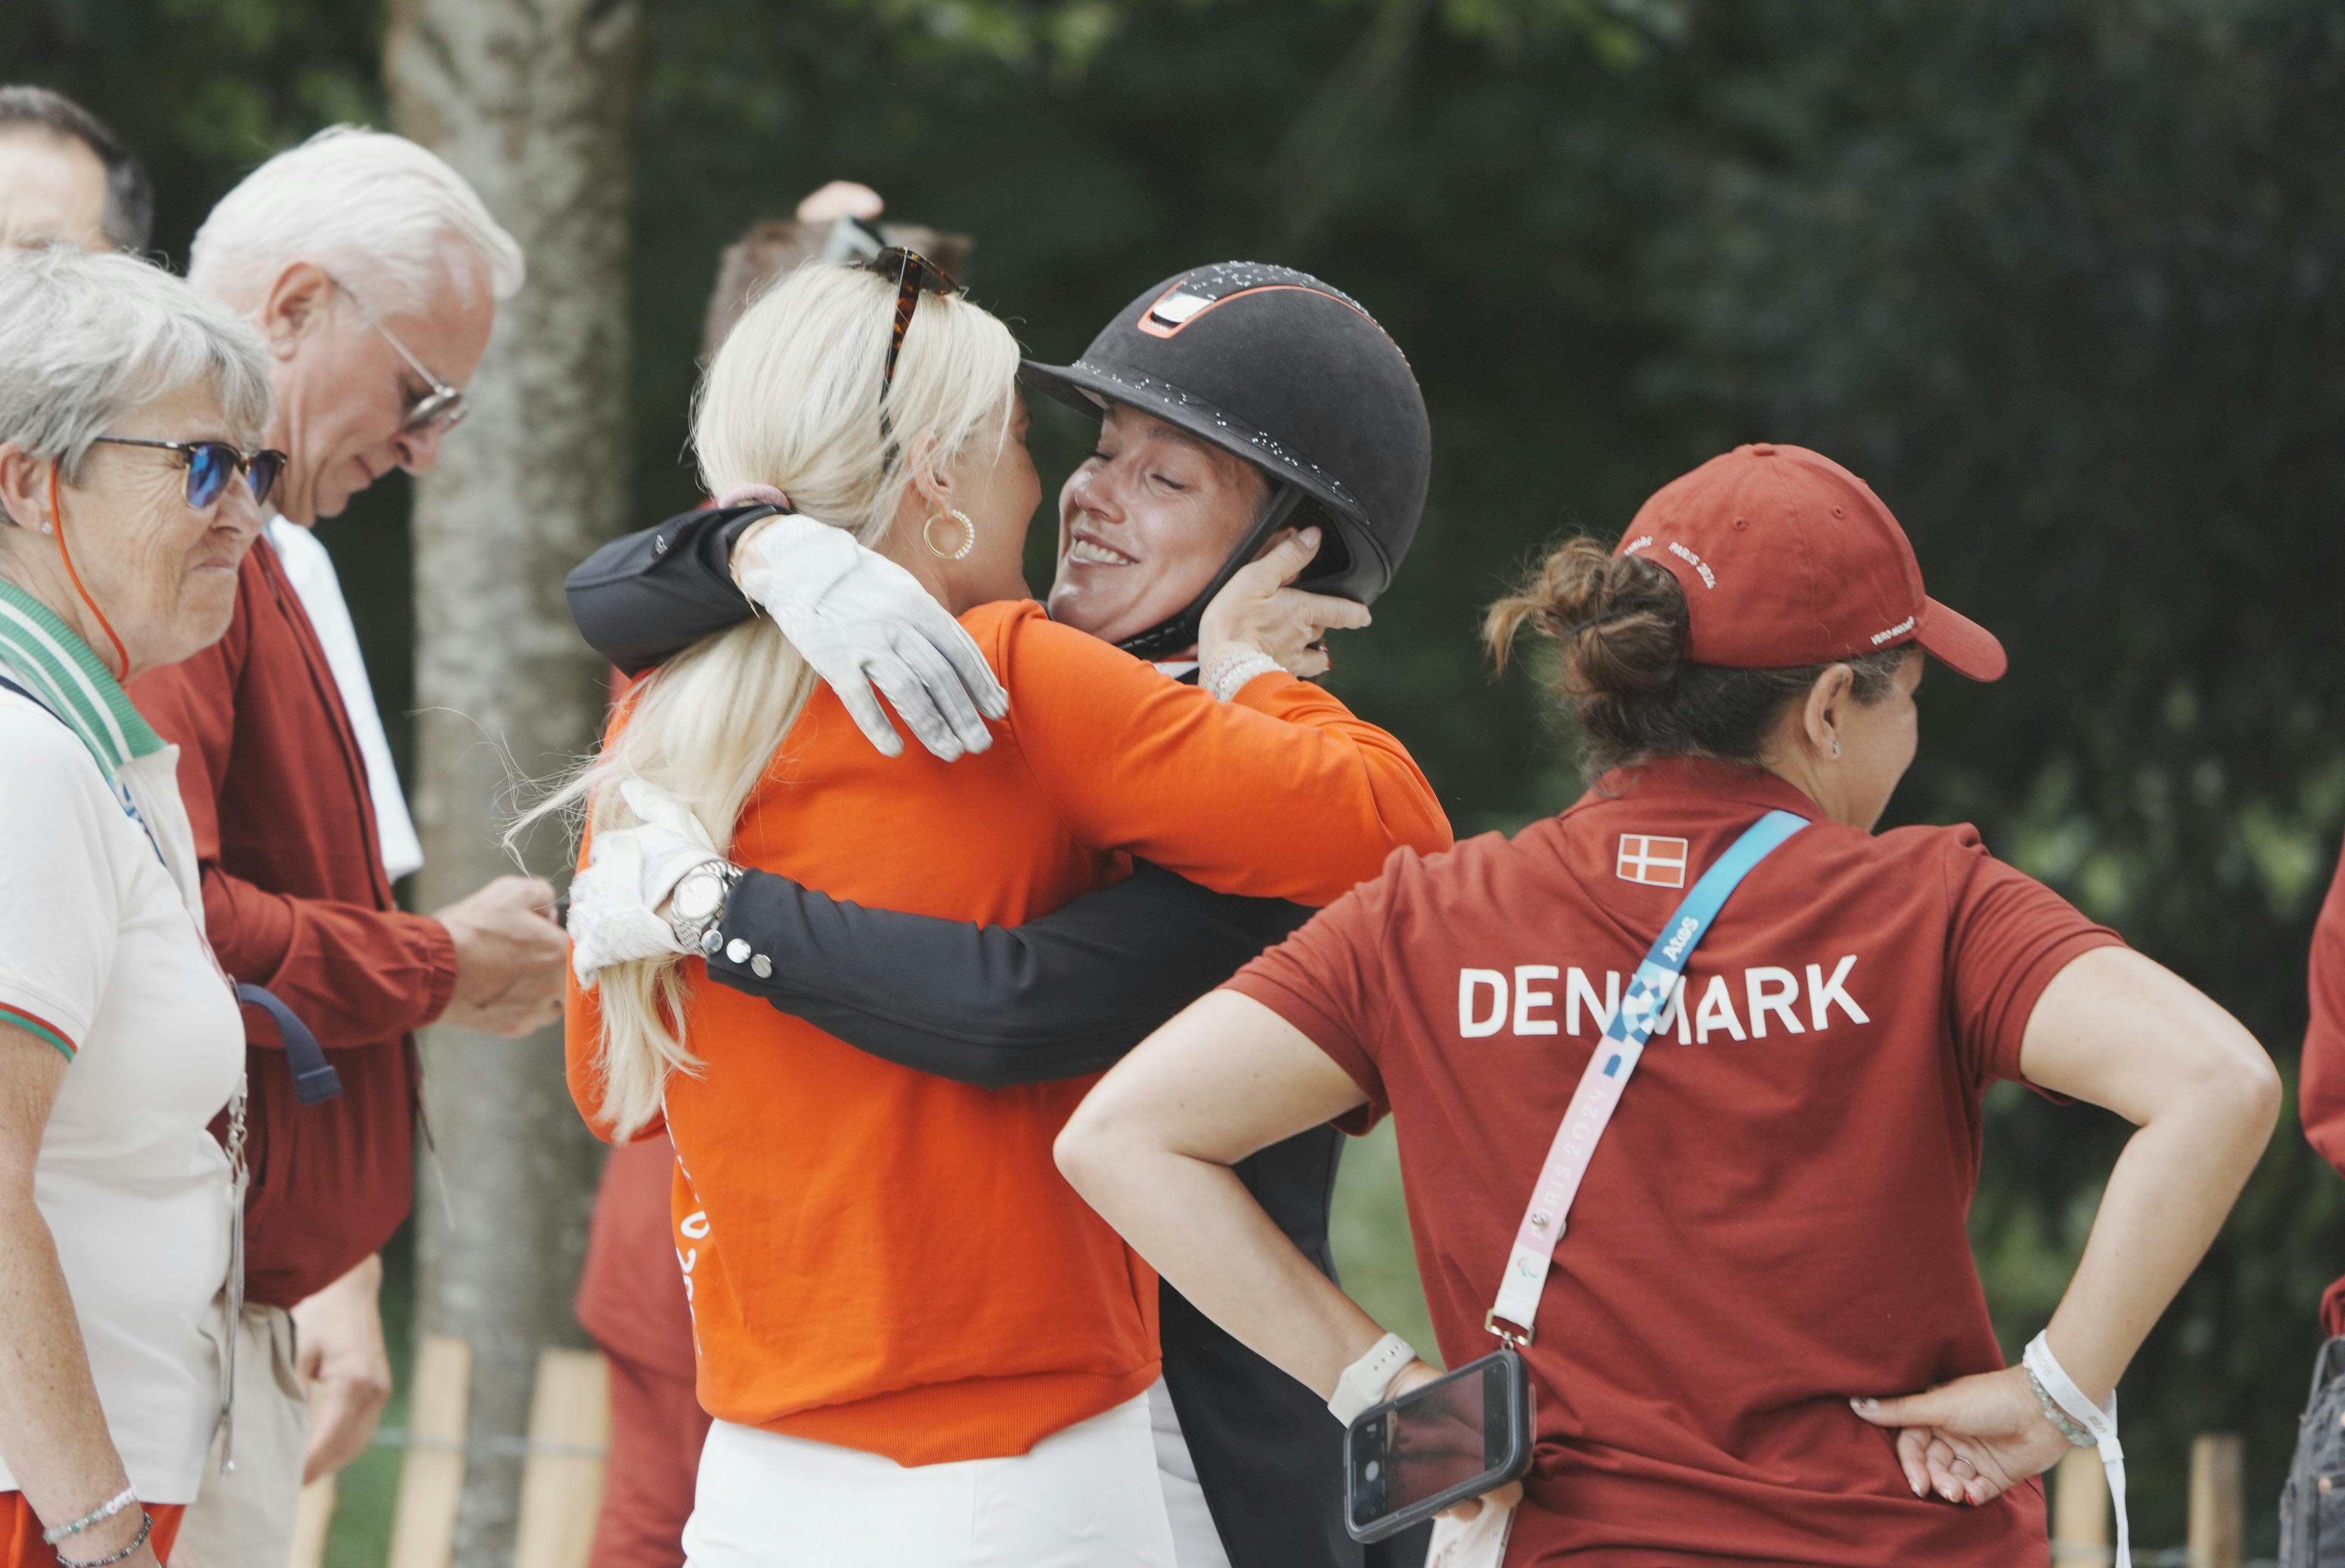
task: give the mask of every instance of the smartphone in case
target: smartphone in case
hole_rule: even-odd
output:
[[[1522,1476],[1530,1468],[1534,1407],[1526,1363],[1510,1347],[1364,1411],[1347,1429],[1345,1448],[1347,1531],[1364,1543],[1378,1541]]]

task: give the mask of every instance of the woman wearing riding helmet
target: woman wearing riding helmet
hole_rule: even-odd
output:
[[[1224,1168],[1298,1128],[1395,1114],[1414,1231],[1443,1352],[1453,1367],[1514,1342],[1537,1395],[1535,1453],[1504,1561],[1649,1568],[1710,1563],[2046,1564],[2042,1473],[2087,1432],[2121,1474],[2113,1391],[2128,1361],[2213,1237],[2271,1130],[2279,1082],[2258,1044],[2215,1004],[1985,850],[1969,826],[1872,830],[1914,756],[1924,650],[1974,680],[1999,677],[2005,653],[1986,632],[1928,598],[1903,530],[1862,481],[1812,451],[1761,443],[1716,459],[1656,494],[1614,551],[1575,539],[1489,616],[1495,652],[1529,624],[1560,643],[1561,683],[1590,740],[1590,793],[1561,815],[1428,859],[1409,853],[1167,1027],[1108,1075],[1061,1137],[1059,1159],[1081,1191],[1214,1320],[1350,1413],[1435,1375],[1276,1237]],[[2076,1279],[2023,1367],[2004,1368],[1964,1231],[1981,1155],[1982,1096],[1999,1078],[2106,1106],[2140,1127],[2113,1171]],[[1748,867],[1706,936],[1689,925],[1709,867]]]
[[[1141,293],[1071,366],[1025,365],[1025,379],[1101,420],[1098,447],[1064,484],[1053,620],[1152,657],[1175,679],[1195,680],[1199,655],[1241,686],[1265,650],[1299,674],[1325,667],[1315,649],[1325,601],[1279,587],[1286,569],[1255,557],[1285,527],[1309,521],[1331,539],[1304,577],[1315,587],[1364,602],[1379,593],[1405,555],[1422,512],[1430,452],[1424,405],[1404,356],[1356,302],[1309,274],[1244,262],[1178,273]],[[1199,995],[1308,917],[1305,905],[1220,893],[1145,863],[1129,879],[1020,926],[980,926],[833,900],[784,876],[752,872],[733,887],[721,912],[722,940],[746,942],[746,962],[713,955],[710,975],[894,1063],[991,1088],[1095,1074]],[[753,608],[733,573],[785,627],[815,623],[802,642],[832,655],[824,669],[879,742],[899,744],[863,683],[875,677],[926,744],[949,757],[988,741],[977,705],[991,679],[954,623],[888,563],[822,529],[762,505],[689,514],[607,547],[572,575],[571,602],[587,638],[623,669],[650,668],[686,639],[746,620]],[[1165,1376],[1153,1402],[1160,1461],[1183,1568],[1351,1568],[1365,1555],[1342,1528],[1339,1433],[1315,1399],[1166,1290],[1162,1304]],[[1341,1135],[1316,1128],[1255,1155],[1239,1174],[1297,1246],[1332,1275],[1327,1215]],[[609,931],[594,886],[577,895],[580,963],[603,962]],[[947,657],[897,664],[906,638],[923,639]],[[919,672],[974,667],[975,678],[919,687]],[[1366,1562],[1400,1564],[1416,1540],[1366,1553]]]
[[[1395,844],[1447,842],[1430,789],[1398,744],[1283,671],[1263,672],[1223,704],[1041,614],[1018,577],[1024,530],[1037,496],[1007,330],[913,258],[894,257],[886,281],[863,268],[805,268],[754,305],[712,362],[695,429],[708,488],[768,485],[905,569],[964,626],[1007,691],[1010,711],[982,756],[879,756],[789,639],[760,622],[703,641],[631,693],[599,760],[555,800],[590,800],[593,867],[580,875],[581,949],[624,911],[604,885],[645,894],[634,914],[664,911],[660,956],[604,964],[572,1010],[572,1089],[597,1130],[623,1138],[665,1122],[679,1158],[675,1210],[712,1430],[685,1549],[695,1563],[1169,1563],[1172,1554],[1143,1397],[1157,1375],[1153,1281],[1056,1177],[1047,1148],[1081,1083],[991,1093],[879,1061],[732,990],[703,985],[697,955],[755,966],[748,943],[718,925],[735,865],[790,874],[845,895],[957,918],[1013,924],[1113,877],[1124,855],[1144,855],[1223,890],[1322,903],[1368,874]],[[1234,824],[1216,791],[1253,800],[1259,820]],[[641,814],[680,827],[669,840],[625,833]],[[695,849],[684,810],[716,830]]]

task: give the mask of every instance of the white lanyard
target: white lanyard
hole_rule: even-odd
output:
[[[2051,1351],[2045,1334],[2039,1333],[2024,1351],[2023,1365],[2069,1418],[2076,1422],[2093,1439],[2106,1476],[2117,1519],[2117,1539],[2114,1568],[2130,1568],[2129,1538],[2123,1453],[2117,1434],[2117,1401],[2114,1389],[2105,1404],[2096,1405],[2075,1383]]]

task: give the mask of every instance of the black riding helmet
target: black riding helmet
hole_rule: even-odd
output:
[[[1058,400],[1094,417],[1122,402],[1254,462],[1273,480],[1272,503],[1202,592],[1174,618],[1119,644],[1142,657],[1159,657],[1193,645],[1204,607],[1277,528],[1321,523],[1325,542],[1296,585],[1369,603],[1388,585],[1418,527],[1431,465],[1429,423],[1421,393],[1403,353],[1361,306],[1321,279],[1294,269],[1246,262],[1223,262],[1183,272],[1150,288],[1121,312],[1071,366],[1023,365],[1024,379]]]

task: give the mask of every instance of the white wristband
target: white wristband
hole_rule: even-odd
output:
[[[1258,650],[1247,650],[1218,660],[1211,667],[1200,669],[1201,684],[1217,700],[1223,703],[1231,702],[1245,685],[1257,677],[1282,669],[1282,665],[1270,655]]]
[[[2117,1525],[2117,1542],[2114,1562],[2117,1568],[2130,1568],[2129,1539],[2123,1452],[2117,1432],[2117,1401],[2114,1389],[2106,1401],[2096,1406],[2075,1383],[2052,1351],[2046,1334],[2041,1332],[2024,1349],[2023,1364],[2063,1411],[2094,1439],[2108,1481]]]
[[[1363,1412],[1385,1400],[1395,1379],[1417,1357],[1412,1347],[1397,1334],[1387,1332],[1376,1345],[1345,1370],[1327,1405],[1333,1414],[1347,1427]]]

